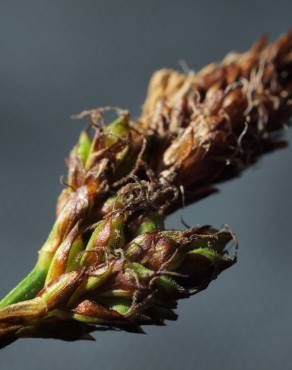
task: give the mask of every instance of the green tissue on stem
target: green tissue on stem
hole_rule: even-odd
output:
[[[0,306],[1,308],[15,303],[33,298],[42,288],[46,279],[47,271],[48,270],[44,269],[37,264],[32,271],[13,289],[0,301]]]

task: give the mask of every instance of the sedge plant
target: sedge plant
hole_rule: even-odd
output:
[[[222,62],[209,65],[196,74],[191,71],[186,74],[164,69],[155,73],[151,79],[141,116],[134,120],[127,111],[115,108],[117,118],[107,126],[104,121],[106,111],[113,108],[101,108],[82,112],[76,118],[87,118],[88,126],[82,133],[66,161],[68,172],[64,188],[57,201],[56,220],[46,241],[40,249],[37,262],[31,273],[0,301],[0,337],[11,342],[20,337],[53,337],[65,339],[91,339],[90,332],[99,329],[114,329],[141,332],[144,325],[163,325],[166,320],[176,320],[175,308],[179,299],[188,297],[206,288],[222,272],[237,261],[236,250],[229,247],[232,243],[236,245],[234,234],[226,227],[219,229],[208,226],[189,227],[184,230],[165,230],[164,221],[168,214],[214,191],[214,184],[239,174],[247,167],[254,163],[260,155],[283,144],[277,137],[292,114],[292,33],[287,33],[270,45],[263,37],[248,51],[242,54],[230,53]]]

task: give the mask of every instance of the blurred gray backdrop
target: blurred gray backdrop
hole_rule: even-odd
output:
[[[58,179],[65,171],[63,159],[75,141],[82,126],[81,122],[69,120],[70,115],[87,108],[109,104],[128,108],[135,115],[139,114],[148,80],[153,71],[162,67],[179,68],[178,61],[184,59],[191,68],[198,69],[208,62],[220,59],[231,49],[244,50],[263,32],[268,32],[273,39],[291,26],[292,1],[231,1],[137,1],[132,0],[100,1],[78,1],[46,0],[26,1],[0,0],[0,196],[0,290],[1,296],[25,275],[33,265],[38,248],[44,240],[53,221],[56,198],[61,189]],[[96,369],[145,370],[210,369],[214,370],[291,369],[291,345],[292,313],[291,280],[292,274],[291,215],[292,209],[291,147],[266,156],[240,178],[219,186],[222,192],[172,215],[167,222],[170,227],[180,227],[180,215],[190,224],[209,223],[218,226],[227,223],[236,231],[240,242],[240,254],[238,264],[220,276],[207,291],[179,304],[179,320],[163,328],[147,328],[147,336],[110,332],[96,334],[96,343],[88,342],[67,343],[53,340],[20,340],[0,352],[0,369]],[[285,136],[292,142],[292,129]]]

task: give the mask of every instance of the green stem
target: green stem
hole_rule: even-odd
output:
[[[0,301],[0,308],[26,300],[30,299],[35,297],[38,292],[43,288],[48,271],[51,261],[53,257],[53,253],[49,252],[42,248],[39,253],[39,257],[37,262],[35,266],[29,274],[14,288]]]
[[[0,301],[0,307],[4,307],[15,303],[33,298],[40,290],[43,286],[47,274],[47,270],[39,266],[39,264],[37,264],[30,273],[13,289]]]

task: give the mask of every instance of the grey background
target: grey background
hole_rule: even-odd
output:
[[[0,229],[1,236],[0,285],[1,295],[21,279],[32,266],[38,248],[44,240],[54,217],[55,199],[62,188],[57,179],[65,172],[63,159],[75,141],[83,124],[70,120],[69,116],[86,108],[110,104],[129,108],[134,115],[138,114],[144,97],[148,79],[153,71],[161,67],[179,67],[178,60],[183,58],[191,68],[198,69],[208,62],[219,59],[231,49],[244,50],[265,30],[274,38],[291,26],[292,5],[290,1],[164,1],[5,1],[0,2]],[[227,223],[236,231],[240,241],[240,258],[237,265],[220,276],[207,291],[180,303],[178,321],[163,328],[147,328],[148,336],[122,333],[101,333],[96,336],[96,343],[87,342],[69,343],[52,340],[21,340],[0,352],[0,369],[104,369],[141,369],[145,370],[180,369],[244,370],[253,369],[291,369],[291,354],[292,300],[291,296],[292,258],[291,238],[292,184],[290,147],[267,156],[240,178],[220,186],[221,192],[170,217],[168,223],[169,227],[180,227],[180,214],[189,224],[208,223],[218,226]],[[285,135],[291,142],[292,130]]]

